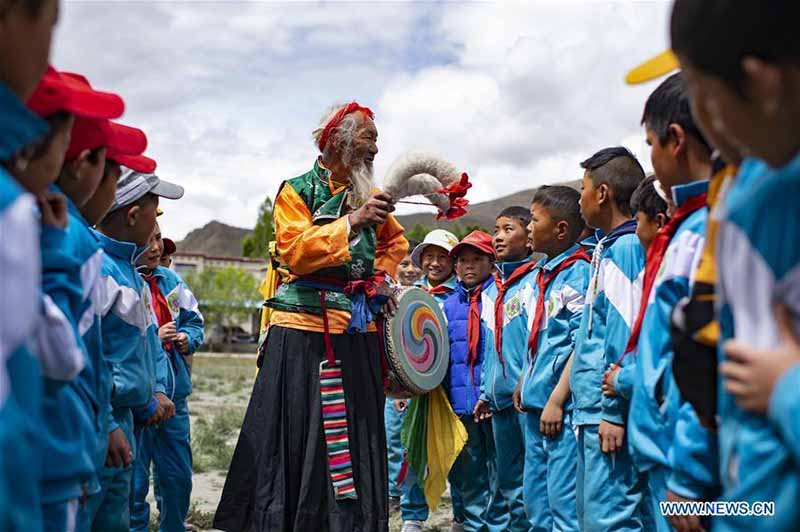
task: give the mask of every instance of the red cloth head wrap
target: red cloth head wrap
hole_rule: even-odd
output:
[[[320,151],[324,151],[326,145],[334,129],[340,125],[345,116],[354,112],[361,112],[371,119],[374,119],[374,114],[369,108],[360,106],[357,102],[351,102],[343,107],[338,111],[333,116],[324,127],[318,143]]]

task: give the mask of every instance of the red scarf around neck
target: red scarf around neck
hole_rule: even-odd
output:
[[[547,288],[556,277],[560,273],[579,261],[591,262],[591,258],[583,248],[579,247],[575,252],[565,259],[551,271],[546,271],[543,267],[538,273],[537,280],[538,296],[535,313],[528,342],[528,352],[531,363],[530,370],[534,368],[532,363],[537,351],[540,332],[545,312],[546,296]]]
[[[536,263],[531,260],[515,269],[509,277],[504,281],[502,280],[499,272],[495,272],[494,277],[494,281],[498,291],[494,306],[495,346],[499,361],[503,370],[503,375],[505,378],[505,366],[504,359],[502,355],[502,338],[504,311],[504,298],[507,290],[521,278],[530,272],[534,268]]]
[[[156,317],[158,321],[158,328],[173,320],[167,300],[158,286],[157,281],[157,277],[151,274],[147,275],[142,274],[142,277],[149,286],[153,302],[153,305]],[[164,344],[164,348],[168,350],[172,350],[172,344],[169,342]]]
[[[622,362],[626,355],[636,349],[650,294],[662,263],[668,246],[680,225],[693,213],[707,205],[707,194],[703,193],[688,199],[677,209],[668,223],[660,229],[647,250],[646,257],[646,262],[640,306],[636,320],[624,352],[618,363]]]
[[[468,348],[467,359],[470,371],[473,387],[474,385],[474,369],[477,359],[481,328],[480,325],[480,300],[483,287],[482,283],[474,287],[472,294],[468,294],[469,300],[469,308],[467,328],[468,336]]]

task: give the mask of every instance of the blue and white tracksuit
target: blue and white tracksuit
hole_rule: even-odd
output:
[[[533,357],[526,355],[521,378],[521,403],[526,410],[524,494],[527,515],[536,530],[578,531],[576,499],[576,466],[577,460],[576,437],[571,423],[572,401],[568,400],[564,407],[563,429],[553,438],[546,437],[539,431],[542,412],[561,377],[566,364],[575,349],[590,273],[590,264],[586,261],[579,261],[556,275],[547,287],[545,295],[545,312],[541,323],[537,349]],[[577,244],[553,258],[541,260],[534,271],[538,277],[540,271],[550,272],[579,249]],[[533,298],[534,311],[529,317],[532,323],[540,288],[535,286]]]
[[[598,430],[601,419],[624,426],[627,415],[627,400],[621,397],[607,398],[602,395],[601,386],[604,372],[611,363],[616,363],[624,352],[640,303],[645,253],[635,233],[636,222],[630,221],[622,224],[606,235],[598,234],[598,242],[593,253],[590,279],[573,361],[570,381],[573,400],[573,425],[578,428],[577,505],[579,525],[582,531],[637,530],[642,529],[642,486],[625,447],[612,455],[603,453],[600,448]],[[633,363],[633,357],[626,357],[623,366]]]
[[[784,167],[772,170],[757,160],[745,159],[739,173],[723,203],[716,250],[719,289],[718,298],[721,333],[719,360],[725,360],[724,342],[733,338],[754,348],[769,349],[777,347],[781,341],[775,317],[775,306],[782,303],[792,315],[795,336],[800,330],[800,246],[800,154]],[[746,502],[775,501],[775,517],[748,517],[731,515],[713,519],[714,531],[734,531],[757,530],[786,531],[797,530],[800,514],[800,396],[800,364],[796,364],[775,384],[766,416],[747,412],[738,407],[733,396],[726,392],[720,376],[718,411],[720,422],[718,433],[722,501],[741,501]]]
[[[161,348],[149,290],[136,270],[135,261],[144,250],[129,242],[121,242],[98,232],[99,241],[104,251],[97,299],[101,304],[101,332],[105,359],[111,370],[112,384],[108,432],[121,429],[130,443],[134,458],[136,454],[136,443],[133,432],[134,415],[145,420],[158,408],[154,393],[166,393],[166,357]],[[100,532],[128,531],[130,524],[130,496],[133,465],[120,468],[104,467],[101,474],[101,493],[90,499],[88,511],[94,517],[93,530]]]
[[[661,514],[658,502],[666,500],[666,489],[688,498],[709,501],[717,481],[714,435],[702,427],[691,405],[682,398],[671,371],[673,352],[670,333],[670,323],[673,310],[680,300],[691,295],[693,278],[704,248],[708,208],[702,208],[689,215],[678,228],[667,248],[650,294],[636,351],[628,356],[636,356],[634,381],[628,421],[627,442],[633,463],[648,483],[648,501],[658,530],[668,532],[672,528]],[[689,199],[707,192],[708,181],[702,181],[674,187],[672,191],[675,204],[678,208]],[[673,446],[673,442],[686,442],[690,446]]]
[[[184,524],[189,508],[192,484],[192,459],[190,441],[190,424],[187,398],[192,392],[191,371],[185,356],[191,356],[202,343],[204,335],[204,322],[195,297],[189,288],[174,271],[158,266],[151,274],[157,279],[156,283],[167,301],[178,333],[185,333],[188,338],[188,350],[186,355],[181,355],[174,347],[166,352],[168,364],[166,394],[174,402],[176,412],[174,417],[154,427],[137,426],[136,433],[138,453],[134,467],[133,490],[133,505],[131,511],[131,530],[146,532],[149,522],[150,506],[146,499],[150,483],[150,467],[154,465],[154,489],[160,516],[159,530],[169,532],[184,532]]]
[[[406,477],[401,487],[401,497],[400,506],[403,521],[426,521],[430,512],[423,491],[418,485],[416,472],[408,466]],[[431,294],[442,309],[445,301],[456,287],[457,280],[454,275],[440,285],[450,289],[445,293]],[[451,486],[451,494],[453,506],[453,514],[458,520],[462,520],[463,512],[460,496]],[[427,290],[433,289],[425,276],[414,285]],[[403,453],[402,447],[398,450],[394,449],[389,453]],[[397,442],[399,440],[399,432],[402,425],[402,421],[398,428]],[[391,486],[392,480],[391,475],[389,481]],[[387,436],[387,447],[389,439]]]
[[[481,379],[481,399],[488,402],[492,411],[492,424],[496,450],[499,489],[505,500],[510,516],[509,530],[514,532],[531,530],[531,523],[525,513],[523,481],[525,459],[524,418],[513,408],[513,394],[519,380],[526,355],[529,333],[529,324],[535,309],[534,291],[535,283],[535,272],[531,271],[507,288],[503,302],[502,349],[503,364],[501,364],[495,346],[495,303],[499,291],[494,282],[482,292],[482,320],[486,328],[486,335],[483,373]],[[497,263],[495,267],[501,279],[508,279],[514,271],[527,265],[531,259],[516,262]]]
[[[0,238],[4,244],[0,246],[0,529],[11,531],[39,530],[42,526],[40,490],[41,458],[40,436],[41,422],[41,376],[38,363],[29,346],[39,321],[41,280],[40,231],[35,212],[35,201],[0,164]],[[0,84],[0,161],[7,162],[24,146],[45,136],[48,129],[46,123],[28,111],[16,95],[4,83]]]
[[[444,311],[447,321],[450,343],[450,362],[447,375],[443,384],[455,414],[459,416],[468,434],[468,440],[452,467],[449,476],[451,486],[461,497],[464,519],[464,530],[471,532],[503,532],[508,525],[508,513],[504,499],[497,488],[496,456],[491,421],[475,422],[473,412],[480,395],[480,382],[483,360],[486,326],[481,322],[480,326],[481,332],[477,348],[476,359],[471,367],[468,358],[468,325],[471,291],[459,282],[456,289],[444,303]],[[483,285],[484,290],[494,282],[490,277]],[[479,297],[478,304],[480,309],[481,302]]]

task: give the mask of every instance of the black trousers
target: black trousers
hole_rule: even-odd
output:
[[[336,357],[342,364],[342,377],[346,401],[349,439],[357,499],[336,501],[329,474],[322,421],[319,368],[324,356],[323,334],[272,326],[269,332],[264,359],[257,377],[214,521],[214,528],[230,532],[388,532],[387,458],[383,416],[384,398],[381,361],[375,333],[332,336]]]

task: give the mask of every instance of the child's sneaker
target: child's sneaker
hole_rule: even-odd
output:
[[[454,519],[451,524],[451,532],[464,532],[464,523],[456,520]]]
[[[422,527],[423,523],[420,521],[404,521],[401,532],[422,532]]]

